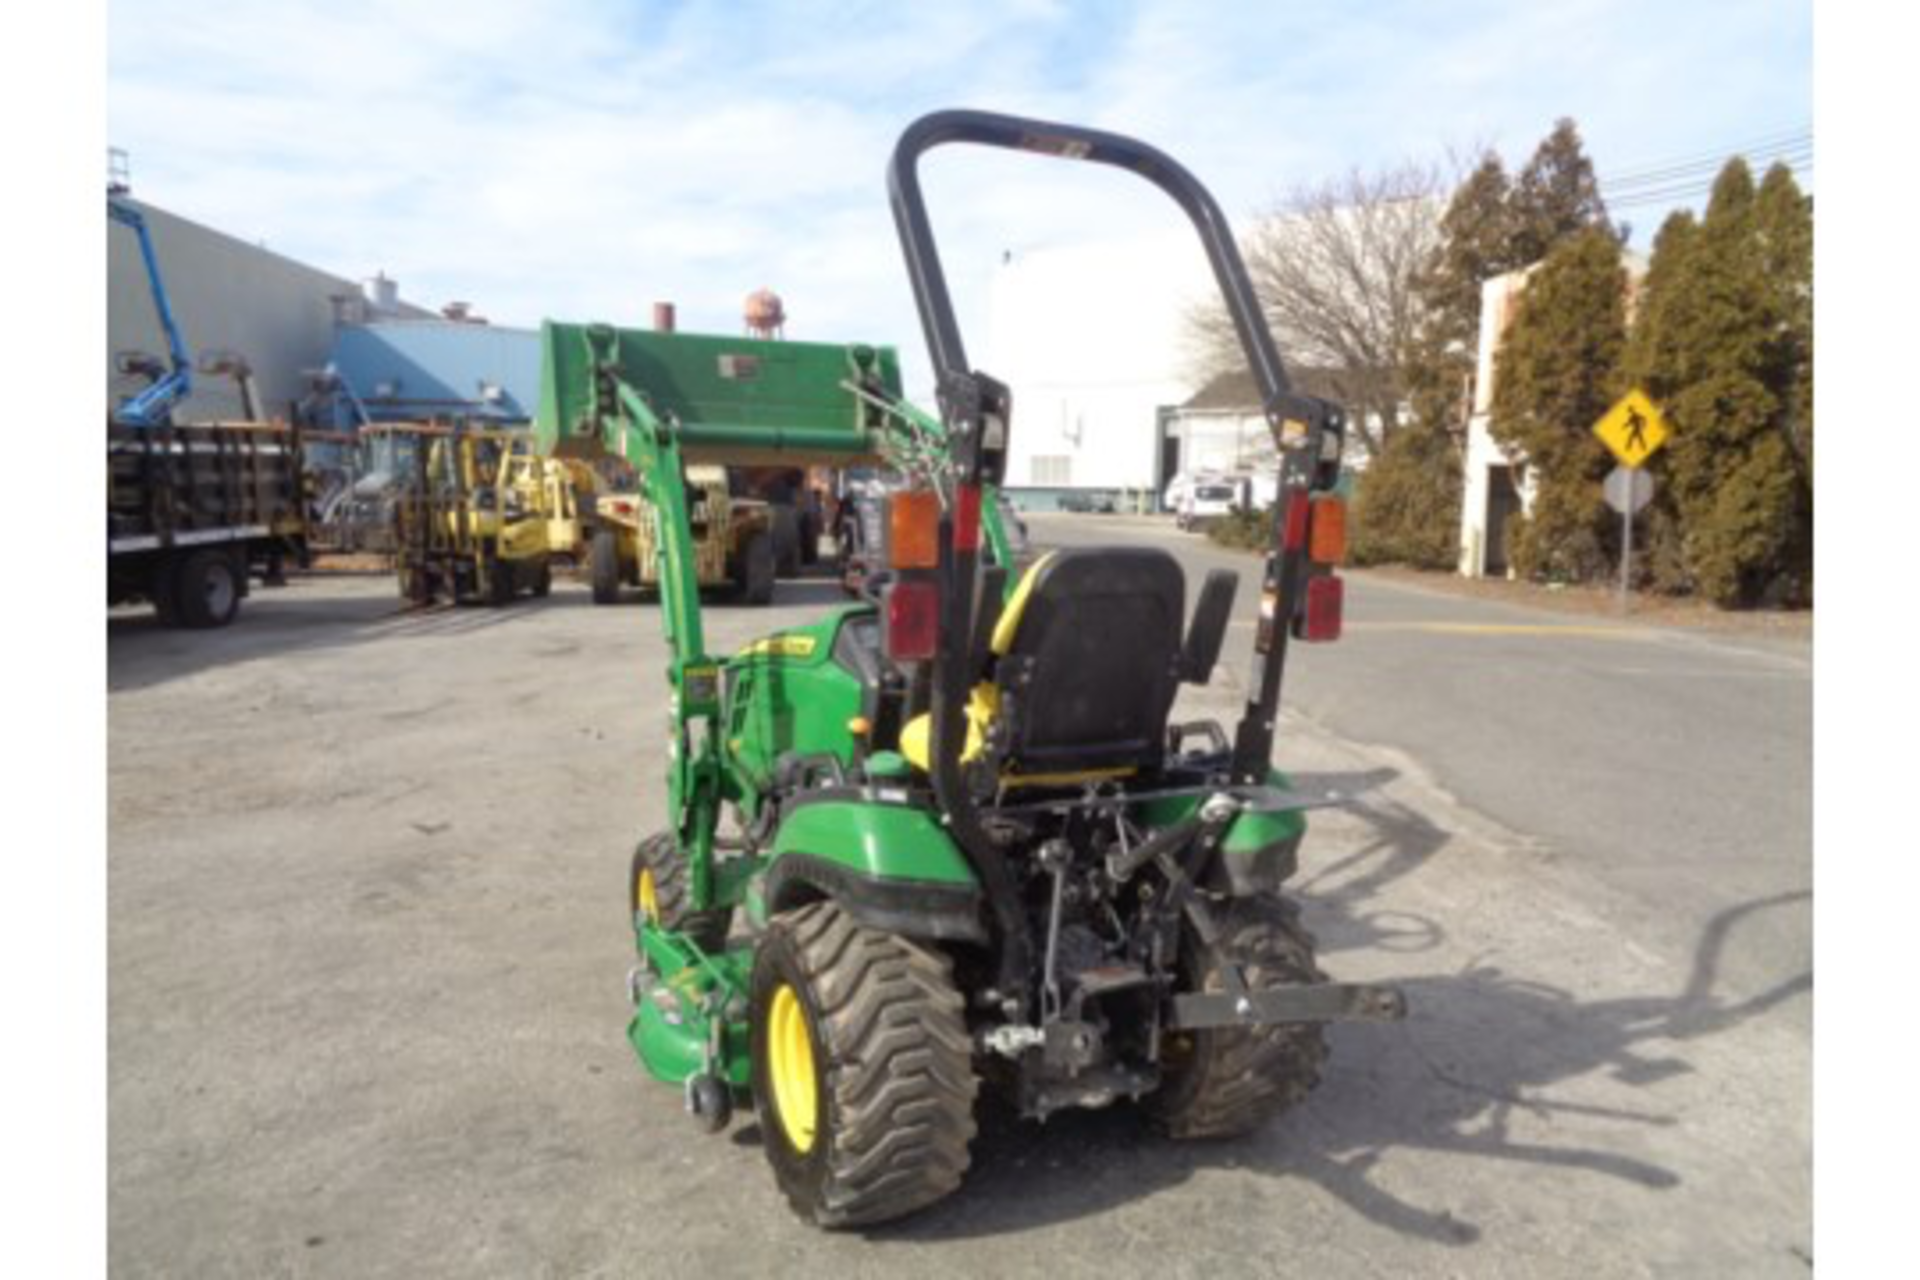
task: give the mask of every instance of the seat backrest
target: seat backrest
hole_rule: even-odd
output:
[[[1008,723],[1003,766],[1024,775],[1157,767],[1164,753],[1168,718],[1181,673],[1185,578],[1175,558],[1157,547],[1068,548],[1049,554],[1029,569],[999,621],[992,648],[999,656],[995,677]]]

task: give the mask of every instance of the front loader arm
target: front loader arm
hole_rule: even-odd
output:
[[[670,652],[669,810],[682,853],[688,858],[693,909],[702,910],[714,905],[713,850],[722,802],[723,773],[719,664],[705,649],[685,472],[676,423],[660,415],[618,372],[613,330],[587,334],[594,349],[597,417],[605,446],[634,466],[658,524],[657,547],[662,620]]]

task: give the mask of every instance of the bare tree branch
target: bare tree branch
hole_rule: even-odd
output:
[[[1253,283],[1288,368],[1346,402],[1353,434],[1369,452],[1376,452],[1397,424],[1406,392],[1402,364],[1418,319],[1417,276],[1437,245],[1447,180],[1437,167],[1407,164],[1370,175],[1356,171],[1327,183],[1299,188],[1259,217],[1243,239],[1242,250]],[[1189,353],[1197,372],[1205,377],[1244,366],[1237,340],[1222,306],[1211,301],[1188,316]]]

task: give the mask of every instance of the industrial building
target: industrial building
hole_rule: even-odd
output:
[[[1006,252],[994,271],[989,288],[988,336],[979,363],[1012,387],[1018,429],[1013,433],[1005,486],[1022,507],[1053,508],[1068,493],[1100,492],[1128,506],[1153,505],[1180,469],[1179,437],[1169,432],[1176,413],[1200,388],[1188,357],[1187,315],[1215,290],[1205,260],[1190,231],[1183,228],[1159,235],[1080,246]]]
[[[310,391],[308,374],[327,366],[334,344],[336,323],[344,306],[396,319],[432,317],[433,313],[402,302],[383,277],[366,287],[171,213],[121,191],[115,198],[139,210],[146,220],[173,311],[190,350],[198,359],[219,352],[237,353],[251,370],[264,413],[282,417]],[[109,222],[107,227],[108,295],[107,395],[110,406],[142,384],[118,371],[117,356],[123,352],[165,353],[166,345],[135,236]],[[192,395],[175,411],[179,421],[198,422],[241,419],[244,414],[239,388],[232,377],[196,376]]]

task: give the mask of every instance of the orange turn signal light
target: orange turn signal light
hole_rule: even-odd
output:
[[[933,489],[917,489],[894,493],[888,500],[889,535],[888,556],[891,566],[896,569],[932,569],[938,567],[940,500]]]
[[[1337,565],[1343,562],[1347,549],[1347,510],[1345,501],[1337,497],[1326,496],[1313,499],[1310,519],[1309,558],[1316,563],[1326,565]]]

